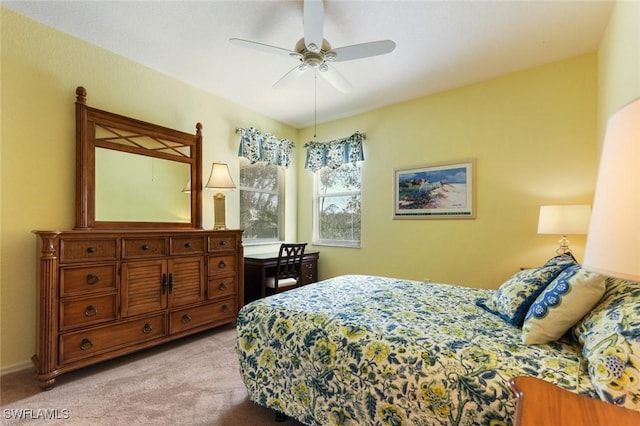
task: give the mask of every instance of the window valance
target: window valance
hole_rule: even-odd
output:
[[[240,143],[238,155],[247,158],[251,164],[262,161],[287,168],[291,164],[294,144],[292,141],[285,139],[279,139],[275,136],[269,133],[262,133],[254,127],[248,128],[240,128],[236,131],[240,133]]]
[[[357,132],[347,138],[325,142],[308,142],[305,146],[307,153],[306,157],[305,168],[309,169],[314,172],[324,167],[335,169],[344,164],[351,163],[355,164],[356,162],[364,160],[362,145],[365,135],[361,133]]]

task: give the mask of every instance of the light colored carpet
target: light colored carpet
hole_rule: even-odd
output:
[[[227,426],[274,425],[296,426],[301,424],[291,419],[279,424],[274,421],[274,412],[249,401],[241,379],[235,349],[236,329],[232,326],[226,326],[134,354],[62,375],[57,380],[56,385],[51,391],[40,391],[30,369],[6,375],[1,381],[0,423],[14,425],[30,424],[99,425],[213,425]],[[43,410],[59,418],[44,421],[37,415],[45,415]],[[20,413],[28,418],[19,420]]]

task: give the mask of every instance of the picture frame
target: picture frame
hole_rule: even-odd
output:
[[[475,199],[475,173],[476,163],[475,159],[467,159],[463,160],[428,164],[406,168],[397,168],[393,170],[393,219],[472,219],[476,218]]]

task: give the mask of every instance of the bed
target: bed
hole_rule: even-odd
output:
[[[503,284],[498,291],[384,277],[357,275],[340,276],[250,303],[240,311],[237,324],[240,369],[250,400],[309,425],[388,424],[396,425],[479,424],[511,424],[517,400],[507,385],[512,377],[526,375],[538,377],[577,393],[607,399],[622,405],[633,405],[635,387],[609,393],[611,382],[594,380],[593,360],[606,359],[608,353],[592,349],[603,338],[593,321],[609,324],[610,305],[623,309],[639,321],[633,325],[620,326],[620,311],[614,314],[614,334],[640,327],[640,284],[599,278],[596,295],[581,295],[580,299],[590,299],[587,316],[582,315],[569,325],[570,331],[556,330],[562,335],[546,343],[524,344],[523,329],[532,316],[513,303],[507,308],[496,303],[502,299],[522,299],[525,292],[528,307],[559,294],[547,289],[561,277],[567,265],[558,265],[558,273],[541,274],[546,283],[532,285],[531,271],[522,271]],[[640,354],[640,348],[635,340],[621,370],[630,377],[638,372],[631,357]],[[512,323],[505,313],[510,311],[520,317]],[[576,280],[565,272],[565,284]],[[628,309],[619,301],[628,299],[632,300]],[[522,291],[526,287],[536,287],[535,291]],[[550,269],[547,264],[535,270]]]

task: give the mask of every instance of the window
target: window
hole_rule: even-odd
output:
[[[245,158],[240,157],[240,225],[243,230],[243,242],[250,244],[266,242],[274,242],[282,240],[284,196],[284,169],[273,164],[262,162],[252,164]]]
[[[347,163],[335,169],[325,167],[317,171],[314,176],[315,185],[314,210],[314,244],[319,244],[340,246],[359,247],[361,239],[361,168],[359,163]]]

